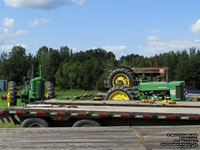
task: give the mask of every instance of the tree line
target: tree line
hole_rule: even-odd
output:
[[[101,90],[105,90],[104,86],[103,81],[106,80],[109,72],[109,70],[113,69],[118,66],[137,67],[169,67],[169,77],[170,81],[177,81],[184,80],[190,89],[200,89],[200,51],[194,48],[190,48],[189,53],[185,50],[176,52],[170,51],[170,52],[157,55],[150,57],[146,57],[139,55],[135,54],[131,54],[126,56],[122,56],[119,60],[116,60],[115,56],[112,52],[108,52],[102,49],[96,49],[78,52],[74,53],[70,48],[66,46],[62,47],[58,50],[44,46],[40,48],[35,55],[28,53],[27,55],[25,48],[18,46],[14,46],[10,53],[2,52],[0,56],[0,79],[4,79],[10,81],[16,81],[19,85],[23,84],[23,77],[31,76],[32,72],[32,65],[36,66],[36,69],[41,64],[43,68],[43,76],[46,81],[50,81],[55,83],[58,88],[64,89],[70,89],[68,88],[77,89],[93,90],[96,89]]]

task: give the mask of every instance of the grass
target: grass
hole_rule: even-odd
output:
[[[0,128],[16,128],[20,126],[18,125],[14,125],[14,123],[0,123]],[[5,100],[3,100],[0,98],[0,109],[8,107],[7,106],[7,101]],[[0,97],[3,95],[6,95],[7,93],[8,92],[1,91],[0,93]]]
[[[0,109],[2,108],[6,108],[7,106],[7,102],[5,101],[0,98]],[[6,95],[7,93],[8,92],[0,91],[0,97],[3,95]]]
[[[100,91],[88,91],[77,89],[71,89],[69,90],[56,90],[55,92],[57,96],[80,96],[84,94],[95,94],[99,92]],[[5,100],[3,100],[0,98],[0,109],[8,107],[7,106],[7,101]],[[6,95],[7,93],[8,92],[0,91],[0,97],[3,95]],[[18,100],[18,105],[24,104],[20,102],[20,100]]]
[[[88,91],[77,89],[64,90],[60,90],[56,89],[56,91],[55,91],[57,96],[80,96],[87,93],[88,94],[95,94],[99,92],[100,91]],[[15,125],[12,123],[0,123],[0,128],[17,128],[21,126],[19,125]],[[0,109],[6,108],[7,106],[7,101],[5,100],[3,100],[0,98]],[[0,91],[0,97],[3,95],[5,95],[8,93],[6,92]],[[21,103],[18,99],[18,105],[24,104],[22,103]]]
[[[80,96],[84,94],[95,94],[99,92],[100,91],[88,91],[82,90],[78,89],[80,90],[75,89],[72,89],[68,90],[56,90],[56,95],[61,96]]]
[[[13,123],[0,123],[0,128],[20,128],[20,125],[16,125]]]

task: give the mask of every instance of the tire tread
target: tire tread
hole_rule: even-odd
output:
[[[131,69],[123,67],[119,67],[121,68],[118,68],[111,72],[108,77],[107,81],[109,89],[113,87],[112,81],[114,76],[119,73],[123,73],[123,74],[127,75],[130,81],[130,87],[134,86],[133,85],[134,77],[134,73]]]
[[[117,86],[113,87],[110,89],[109,90],[107,93],[106,98],[105,96],[105,100],[109,100],[110,95],[115,92],[117,91],[121,91],[125,93],[129,96],[130,100],[135,100],[136,98],[135,93],[134,95],[133,89],[127,86]]]

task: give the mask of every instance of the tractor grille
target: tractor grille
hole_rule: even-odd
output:
[[[176,86],[176,98],[178,98],[183,99],[184,93],[184,87],[182,86]]]

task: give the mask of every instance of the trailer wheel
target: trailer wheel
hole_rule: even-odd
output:
[[[48,123],[46,123],[48,122],[43,119],[39,118],[27,118],[29,119],[25,119],[22,124],[21,127],[24,128],[40,128],[49,127]]]
[[[111,88],[107,93],[106,98],[104,99],[109,100],[132,100],[136,99],[134,92],[133,94],[133,89],[126,86],[118,86]]]
[[[118,85],[122,85],[132,87],[134,83],[133,84],[134,80],[134,73],[131,69],[125,68],[118,68],[116,69],[109,74],[108,79],[108,87],[110,88],[114,87]]]
[[[82,120],[80,120],[74,123],[72,127],[100,127],[101,126],[100,123],[96,122],[98,121],[84,119]]]
[[[48,81],[48,82],[45,83],[45,98],[48,99],[54,98],[55,96],[54,84],[53,83]]]
[[[14,81],[10,81],[8,84],[8,88],[7,99],[7,103],[8,107],[12,106],[16,106],[17,104],[17,92],[16,83]]]

